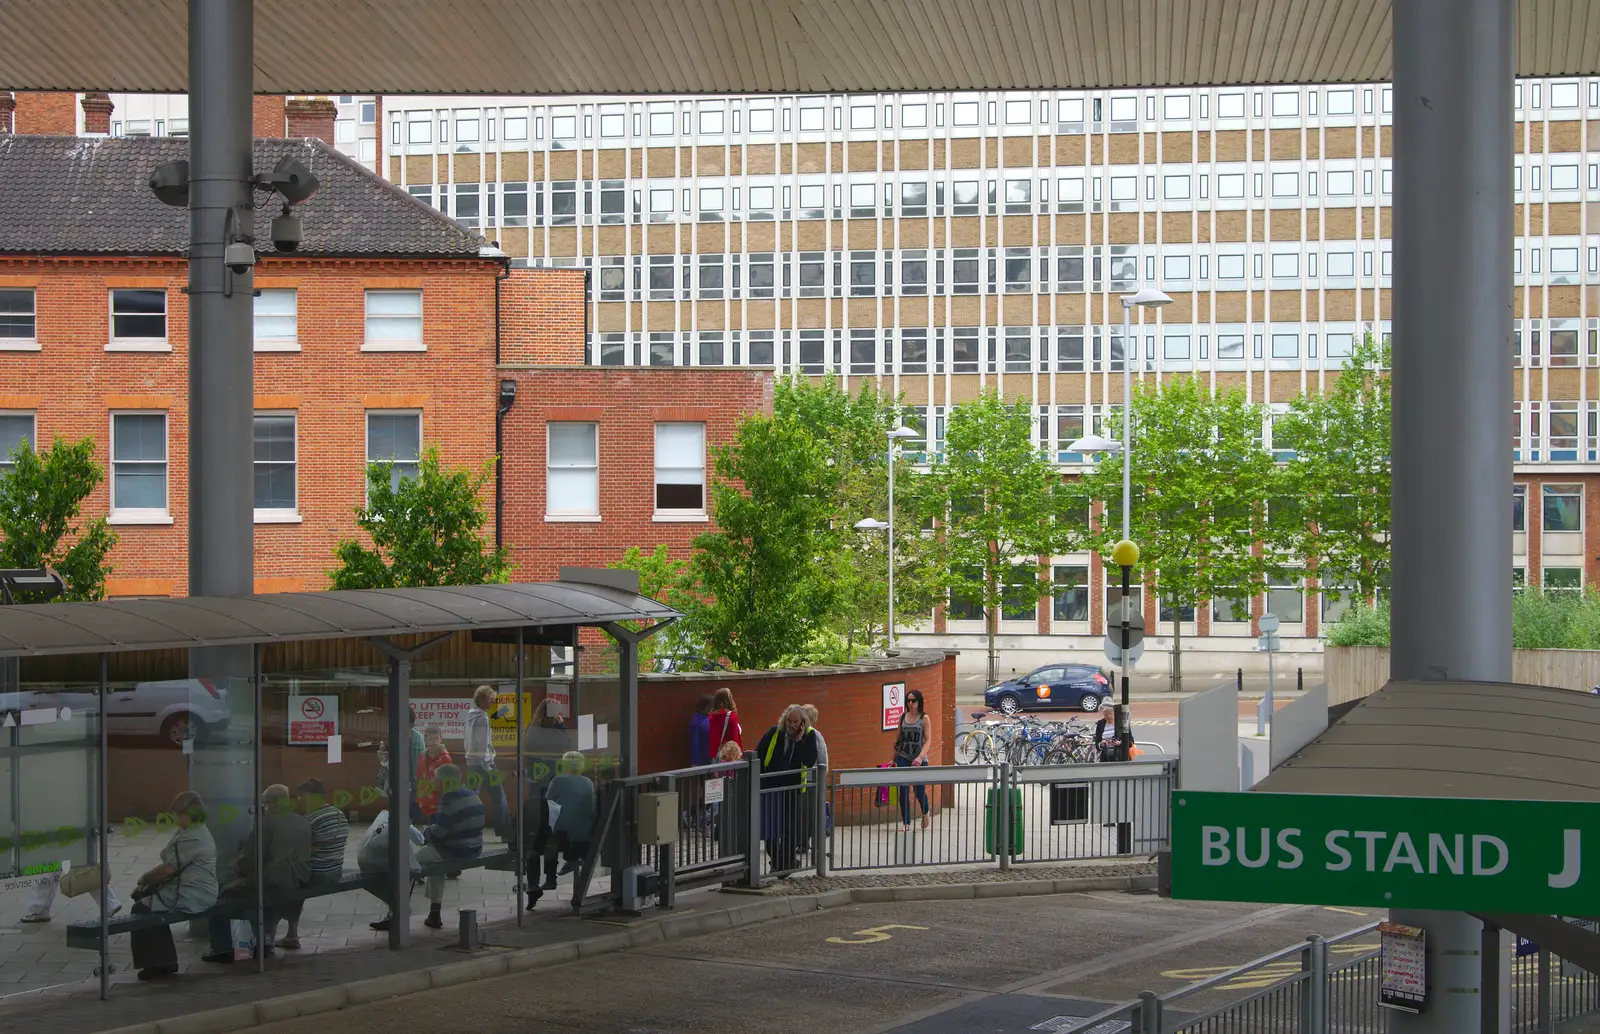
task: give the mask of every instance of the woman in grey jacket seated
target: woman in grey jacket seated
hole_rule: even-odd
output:
[[[569,751],[561,756],[557,774],[551,781],[545,797],[555,817],[550,824],[552,833],[545,848],[545,880],[540,890],[555,890],[557,885],[556,860],[558,853],[564,854],[566,861],[558,873],[565,874],[576,869],[581,859],[587,855],[590,837],[595,818],[595,785],[584,773],[587,759],[579,751]]]
[[[161,852],[159,863],[140,877],[133,893],[135,914],[166,912],[197,914],[214,907],[218,898],[217,855],[214,840],[206,825],[207,811],[200,795],[190,790],[177,795],[170,806],[177,828]],[[150,980],[180,972],[170,925],[165,924],[131,931],[130,946],[139,979]]]

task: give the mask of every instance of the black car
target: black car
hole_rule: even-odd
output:
[[[1105,671],[1092,665],[1064,663],[1046,665],[1024,675],[996,684],[985,691],[985,703],[991,708],[1010,714],[1026,710],[1073,709],[1094,713],[1110,694],[1110,680]]]

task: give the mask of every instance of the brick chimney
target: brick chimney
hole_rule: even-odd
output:
[[[28,134],[62,136],[78,136],[77,94],[73,93],[41,92],[20,92],[15,95],[14,130],[17,134]]]
[[[16,107],[16,100],[10,91],[0,91],[0,134],[9,134],[13,132],[13,117]]]
[[[281,138],[285,136],[285,98],[277,95],[255,95],[253,105],[253,135],[257,138]]]
[[[336,115],[338,110],[333,101],[325,97],[292,98],[285,105],[288,138],[318,138],[330,145],[334,145]]]
[[[114,104],[106,92],[90,92],[83,94],[81,101],[84,118],[84,133],[91,135],[109,135]]]

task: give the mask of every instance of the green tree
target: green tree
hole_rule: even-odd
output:
[[[1132,399],[1133,445],[1130,536],[1140,549],[1141,582],[1155,586],[1173,619],[1173,680],[1181,683],[1182,612],[1214,599],[1241,600],[1255,595],[1263,578],[1275,567],[1271,556],[1258,548],[1269,507],[1262,505],[1276,489],[1276,466],[1260,439],[1265,414],[1262,406],[1247,401],[1242,389],[1215,395],[1196,378],[1169,379],[1159,390],[1140,387]],[[1109,454],[1075,486],[1083,501],[1102,500],[1107,507],[1090,541],[1109,561],[1111,546],[1121,538],[1122,455]]]
[[[824,452],[829,466],[833,498],[827,530],[833,545],[826,551],[828,576],[835,584],[834,603],[828,625],[847,655],[857,647],[887,640],[888,579],[887,536],[883,531],[855,531],[854,524],[865,518],[888,518],[888,431],[897,426],[904,414],[898,400],[867,384],[854,397],[842,391],[831,375],[822,381],[782,381],[775,388],[774,411],[780,417],[792,415]],[[895,607],[898,626],[928,617],[945,592],[941,541],[921,533],[938,511],[934,493],[899,449],[895,461]]]
[[[697,592],[694,573],[690,561],[672,558],[668,545],[662,543],[648,551],[638,546],[629,546],[621,559],[608,567],[636,571],[640,577],[640,593],[679,611],[683,616],[658,633],[640,642],[638,648],[640,671],[652,670],[657,657],[702,656],[704,651],[701,626],[704,605]],[[642,622],[625,622],[626,627],[637,631],[643,627]]]
[[[1273,530],[1278,550],[1304,559],[1314,568],[1323,593],[1335,597],[1353,594],[1360,600],[1373,600],[1388,585],[1390,568],[1390,444],[1391,424],[1390,345],[1367,334],[1325,394],[1299,396],[1273,426],[1274,449],[1294,456],[1282,470],[1282,494],[1298,500],[1302,519],[1280,523]]]
[[[396,477],[393,464],[385,461],[368,466],[368,504],[356,510],[358,527],[370,538],[372,549],[355,540],[341,541],[334,552],[340,566],[330,573],[334,589],[361,589],[501,583],[510,579],[509,551],[491,546],[484,532],[489,519],[482,502],[484,490],[493,475],[492,459],[476,472],[465,469],[445,470],[435,447],[429,447],[421,457],[415,477]]]
[[[12,469],[0,477],[0,568],[52,568],[64,578],[67,588],[63,599],[79,601],[103,599],[109,567],[105,559],[117,540],[103,517],[80,521],[83,502],[103,480],[104,472],[94,460],[95,443],[90,437],[70,444],[57,436],[49,450],[37,453],[27,441],[18,445],[11,455]],[[29,594],[23,594],[18,602],[30,602]]]
[[[827,552],[830,545],[829,518],[835,505],[836,474],[820,444],[793,414],[749,416],[740,425],[734,443],[714,449],[715,474],[711,495],[716,530],[697,536],[691,568],[707,601],[700,621],[707,650],[742,668],[763,668],[803,651],[822,630],[836,602],[836,587],[829,575]]]
[[[951,599],[982,606],[988,650],[987,672],[990,683],[996,681],[996,635],[1002,610],[1035,609],[1045,592],[1039,558],[1062,550],[1087,531],[1069,518],[1073,500],[1055,469],[1032,442],[1033,412],[1028,399],[1007,403],[996,392],[988,391],[951,411],[943,456],[929,474],[944,516],[943,535]]]

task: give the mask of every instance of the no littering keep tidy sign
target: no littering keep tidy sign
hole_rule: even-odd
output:
[[[1600,850],[1600,803],[1176,791],[1172,798],[1172,896],[1182,899],[1585,915],[1600,907],[1600,856],[1586,866],[1586,854]]]

